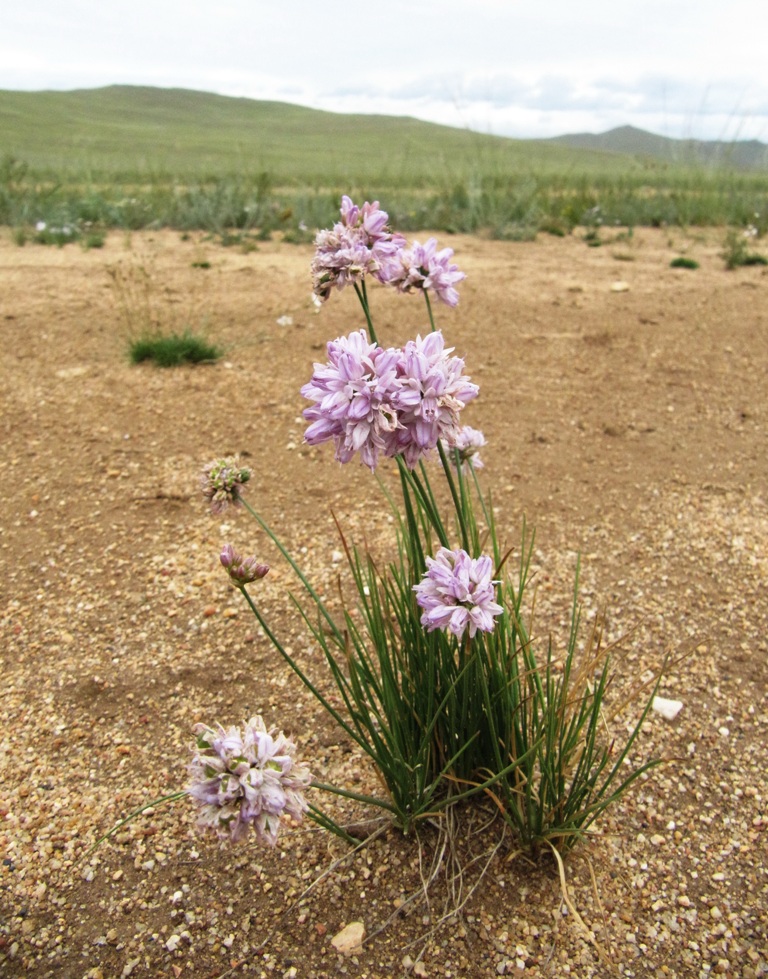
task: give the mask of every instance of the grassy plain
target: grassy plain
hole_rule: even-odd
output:
[[[0,166],[0,223],[14,228],[21,244],[38,224],[71,230],[63,238],[83,236],[84,229],[169,227],[181,230],[236,231],[267,237],[276,229],[299,241],[334,219],[340,195],[381,200],[396,226],[406,231],[427,228],[451,232],[484,232],[501,239],[524,240],[542,230],[564,235],[577,226],[756,226],[762,234],[768,227],[768,173],[672,163],[641,154],[629,155],[571,149],[553,142],[505,139],[398,117],[341,115],[280,103],[252,101],[183,90],[116,86],[69,92],[0,92],[0,128],[5,156]]]

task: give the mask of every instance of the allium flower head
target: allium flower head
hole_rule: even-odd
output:
[[[302,396],[315,403],[302,413],[311,423],[305,434],[305,442],[313,445],[328,441],[335,442],[337,460],[347,463],[359,450],[363,463],[374,470],[380,454],[393,455],[398,449],[393,435],[398,426],[395,401],[399,392],[398,369],[401,355],[399,350],[381,348],[375,343],[369,343],[364,329],[327,343],[328,364],[314,364],[314,376],[301,390]]]
[[[360,208],[345,195],[342,199],[340,220],[333,227],[319,232],[316,238],[316,252],[311,265],[314,295],[321,303],[326,300],[333,288],[342,289],[350,282],[360,281],[369,273],[384,283],[390,277],[397,261],[397,254],[404,242],[402,235],[393,235],[387,228],[388,214],[380,209],[378,201],[366,203]]]
[[[229,504],[238,505],[242,499],[242,487],[252,477],[252,470],[247,467],[241,467],[236,458],[226,458],[211,462],[204,467],[201,477],[201,489],[204,496],[210,505],[211,513],[222,513]]]
[[[490,557],[482,556],[473,560],[463,548],[453,551],[442,547],[434,558],[427,558],[427,570],[421,582],[414,587],[418,605],[424,610],[420,621],[430,632],[436,629],[447,630],[460,639],[468,627],[470,639],[479,631],[490,632],[494,629],[494,617],[502,614],[504,608],[495,601],[495,585],[499,582],[492,579],[493,566]]]
[[[192,780],[186,790],[199,807],[198,825],[202,829],[210,829],[220,837],[238,841],[244,838],[252,825],[259,839],[272,845],[276,843],[282,814],[288,814],[299,821],[308,808],[303,792],[311,783],[312,777],[307,767],[294,760],[295,746],[282,733],[272,729],[268,731],[261,717],[256,715],[247,722],[242,730],[235,727],[196,725],[195,753],[189,768]]]
[[[479,455],[479,450],[486,445],[486,440],[482,432],[466,425],[459,429],[452,442],[447,444],[449,449],[457,450],[459,455],[459,463],[463,471],[470,465],[476,469],[484,468],[484,464]],[[455,457],[452,453],[452,460],[455,464]]]
[[[423,339],[419,336],[405,345],[400,370],[400,389],[398,401],[400,428],[397,437],[408,467],[413,468],[424,455],[436,446],[441,438],[451,445],[458,436],[460,427],[459,414],[466,404],[477,396],[479,388],[462,373],[465,365],[463,359],[449,356],[454,348],[445,348],[442,333],[438,331],[429,334]]]
[[[459,432],[459,413],[465,404],[477,396],[478,388],[463,374],[464,360],[449,356],[453,348],[445,349],[442,333],[436,332],[407,343],[404,348],[382,348],[368,341],[365,331],[361,330],[328,343],[328,364],[315,363],[312,379],[300,389],[303,396],[314,403],[303,412],[310,424],[305,434],[305,441],[313,445],[333,440],[338,461],[348,462],[358,451],[364,464],[374,470],[381,455],[389,457],[401,455],[411,469],[443,438],[452,445]]]
[[[437,240],[432,236],[422,245],[415,241],[411,247],[404,247],[398,252],[397,263],[389,277],[387,282],[403,292],[432,290],[439,300],[451,307],[458,305],[459,297],[455,285],[467,277],[452,261],[453,249],[447,248],[437,251]]]
[[[228,573],[233,584],[240,588],[246,584],[262,578],[269,572],[269,566],[258,562],[254,556],[244,558],[237,552],[231,544],[226,544],[221,551],[220,558],[221,563]]]

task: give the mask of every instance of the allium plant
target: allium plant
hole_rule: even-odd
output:
[[[202,489],[215,512],[230,502],[244,504],[282,554],[303,588],[304,599],[292,598],[296,609],[323,654],[336,693],[332,697],[292,656],[245,585],[266,573],[254,558],[244,560],[229,546],[220,559],[277,651],[371,763],[386,791],[382,796],[367,796],[313,784],[383,808],[406,833],[419,821],[481,794],[490,798],[524,843],[535,849],[544,842],[565,850],[581,837],[595,818],[655,761],[628,768],[626,763],[652,699],[620,745],[610,736],[604,696],[609,680],[609,659],[597,629],[582,643],[576,589],[566,650],[559,659],[550,645],[537,653],[523,614],[533,539],[523,529],[517,572],[510,572],[510,551],[502,548],[489,499],[481,492],[476,471],[485,436],[463,422],[463,412],[479,393],[434,322],[430,293],[450,308],[458,303],[457,285],[465,276],[433,239],[411,245],[388,228],[388,216],[376,202],[359,207],[344,196],[339,223],[317,235],[312,271],[315,296],[321,303],[351,282],[362,307],[364,327],[328,342],[326,362],[317,364],[303,388],[308,444],[331,443],[340,464],[358,460],[373,472],[388,459],[399,470],[401,502],[390,500],[397,530],[395,560],[384,569],[340,531],[353,585],[340,614],[331,611],[277,535],[242,494],[251,472],[226,459],[206,467]],[[195,797],[204,803],[204,821],[234,837],[248,821],[270,840],[276,831],[272,816],[302,808],[280,781],[285,772],[308,788],[308,775],[282,766],[267,770],[245,752],[246,735],[232,734],[233,750],[224,747],[227,736],[204,729]],[[367,288],[370,279],[403,293],[422,293],[430,329],[398,347],[384,347],[376,335]],[[312,805],[310,814],[328,828],[339,828]],[[448,493],[435,492],[433,482],[443,481]],[[450,499],[447,516],[437,501]]]

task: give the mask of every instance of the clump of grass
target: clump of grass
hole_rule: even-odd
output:
[[[566,237],[571,231],[569,224],[559,217],[556,216],[543,218],[539,226],[539,230],[556,237]]]
[[[517,222],[508,222],[496,227],[492,231],[491,236],[493,240],[516,242],[528,242],[536,240],[538,230],[536,226]]]
[[[739,267],[758,265],[768,265],[768,258],[759,253],[749,250],[748,243],[752,238],[757,236],[757,230],[751,226],[744,231],[732,229],[727,234],[722,254],[727,270],[732,270]]]
[[[107,269],[116,305],[117,316],[124,329],[129,359],[134,365],[149,360],[162,367],[215,362],[225,352],[206,339],[209,320],[204,304],[197,302],[198,289],[185,280],[184,287],[186,297],[183,308],[179,308],[179,289],[160,276],[154,264],[155,256],[150,253],[145,256],[146,261],[139,263],[121,263]],[[197,258],[201,265],[206,264],[204,258]]]
[[[696,260],[683,256],[679,256],[671,260],[670,265],[671,268],[680,268],[694,270],[698,269],[700,266]]]
[[[181,333],[173,333],[166,335],[145,335],[131,341],[129,349],[130,359],[133,364],[152,361],[158,366],[167,368],[182,365],[214,362],[222,356],[222,350],[188,329]]]
[[[83,248],[87,250],[103,248],[105,243],[105,236],[99,232],[91,232],[86,235],[82,241]]]
[[[271,232],[267,229],[262,229],[256,236],[249,234],[240,232],[222,231],[219,237],[219,244],[223,247],[239,247],[243,254],[248,254],[259,249],[255,239],[262,241],[267,241],[271,239]]]
[[[48,245],[54,245],[58,247],[62,247],[72,242],[80,240],[80,233],[78,228],[74,225],[65,223],[59,226],[49,226],[44,222],[40,221],[37,226],[34,237],[34,241],[39,244]]]

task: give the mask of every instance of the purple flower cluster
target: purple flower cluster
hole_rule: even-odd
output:
[[[226,570],[233,584],[237,587],[242,589],[244,585],[263,578],[269,572],[269,565],[258,562],[255,556],[243,558],[234,548],[231,544],[226,544],[221,551],[220,558],[221,564]]]
[[[502,614],[504,608],[495,601],[495,585],[499,582],[492,580],[493,567],[490,557],[482,556],[473,560],[464,549],[452,551],[442,547],[434,558],[427,558],[427,570],[421,582],[414,587],[418,604],[424,611],[420,621],[430,632],[436,629],[447,630],[460,639],[468,627],[470,639],[479,631],[490,632],[494,629],[494,617]]]
[[[381,455],[388,457],[401,455],[411,469],[442,439],[451,446],[460,432],[459,415],[464,406],[478,395],[478,387],[463,374],[464,360],[450,356],[453,348],[445,348],[442,333],[436,332],[410,341],[402,348],[383,348],[369,341],[364,330],[331,341],[327,346],[328,364],[315,364],[312,379],[300,389],[303,396],[314,403],[303,412],[310,424],[305,434],[305,441],[312,445],[333,441],[338,461],[349,462],[358,451],[364,464],[374,470]]]
[[[380,209],[378,200],[358,207],[345,195],[340,209],[341,219],[331,228],[319,232],[315,240],[316,250],[312,263],[313,293],[319,304],[327,299],[333,288],[342,289],[348,282],[359,281],[369,274],[384,284],[393,286],[402,292],[431,290],[446,305],[455,307],[459,299],[455,286],[467,276],[451,260],[454,251],[449,248],[437,250],[437,240],[431,237],[423,245],[415,241],[410,247],[403,236],[388,229],[388,213]]]
[[[349,282],[362,280],[366,275],[370,274],[385,283],[396,267],[398,253],[405,242],[401,235],[392,235],[387,226],[388,214],[379,208],[379,202],[365,203],[362,208],[356,206],[346,194],[342,197],[341,218],[333,227],[319,232],[316,238],[316,252],[312,262],[313,292],[319,302],[325,302],[333,288],[341,290]]]
[[[440,301],[451,307],[458,305],[459,297],[455,285],[467,277],[451,260],[454,253],[452,249],[447,248],[437,251],[437,240],[431,236],[423,246],[417,241],[409,248],[401,248],[397,255],[399,267],[386,281],[402,292],[432,290]]]
[[[241,467],[236,458],[224,458],[209,463],[203,468],[200,484],[204,498],[209,502],[212,513],[222,513],[229,504],[236,505],[240,504],[242,500],[242,486],[251,479],[252,471],[249,467]]]
[[[189,767],[192,781],[186,790],[200,808],[198,823],[201,829],[211,829],[219,836],[236,842],[244,838],[252,825],[259,839],[272,845],[276,843],[282,814],[288,814],[299,821],[308,808],[303,792],[311,783],[312,777],[307,767],[293,759],[295,747],[282,733],[267,729],[261,717],[256,715],[246,723],[242,731],[235,727],[227,729],[217,724],[215,729],[202,724],[195,726],[196,741],[194,757]]]

